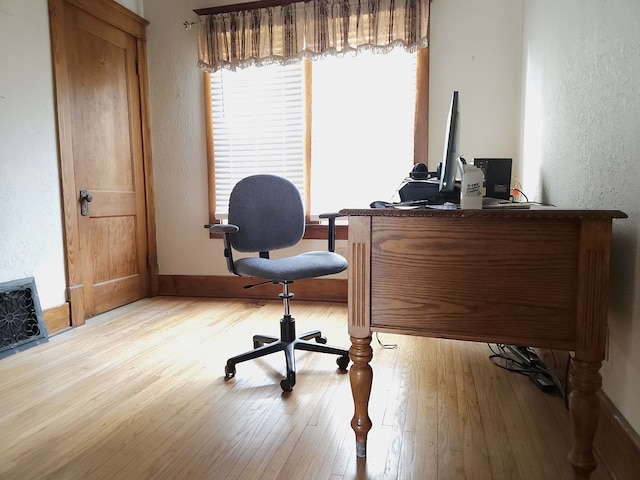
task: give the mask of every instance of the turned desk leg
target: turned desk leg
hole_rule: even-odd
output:
[[[351,336],[352,345],[350,349],[350,357],[353,363],[350,369],[350,379],[352,394],[354,401],[354,415],[351,421],[351,425],[356,435],[356,453],[358,457],[366,457],[366,449],[367,435],[372,426],[371,420],[368,414],[368,405],[371,391],[373,375],[372,369],[369,363],[374,355],[370,344],[373,337],[359,338]]]
[[[573,432],[573,447],[569,455],[569,459],[572,465],[576,479],[589,479],[597,464],[593,452],[593,442],[599,418],[599,401],[597,394],[601,388],[602,379],[600,373],[601,362],[596,361],[590,362],[580,360],[574,358],[571,363],[570,374],[570,382],[572,389],[569,399],[569,403]]]

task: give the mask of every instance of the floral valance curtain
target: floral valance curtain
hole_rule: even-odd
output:
[[[311,0],[282,5],[221,13],[200,16],[198,44],[199,54],[198,66],[209,71],[215,71],[221,68],[243,68],[247,66],[274,63],[286,64],[305,58],[315,58],[326,55],[338,55],[365,49],[387,51],[399,45],[411,52],[428,45],[429,0]]]

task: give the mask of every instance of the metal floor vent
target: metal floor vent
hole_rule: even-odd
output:
[[[48,340],[47,334],[37,293],[34,279],[32,277],[23,279],[0,283],[0,358],[4,358],[14,352],[25,349]]]

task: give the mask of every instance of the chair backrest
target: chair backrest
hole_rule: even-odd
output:
[[[230,195],[228,221],[239,227],[239,232],[231,236],[231,244],[234,249],[241,252],[264,252],[289,247],[298,243],[304,235],[305,223],[305,217],[304,208],[301,196],[296,186],[287,179],[274,175],[260,174],[245,178],[236,184]]]

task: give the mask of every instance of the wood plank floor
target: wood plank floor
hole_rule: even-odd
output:
[[[382,334],[381,342],[398,344],[396,349],[385,349],[374,340],[374,383],[369,411],[373,422],[366,461],[356,460],[354,435],[349,424],[353,411],[348,375],[338,373],[335,357],[300,351],[297,358],[297,383],[292,393],[284,394],[278,385],[285,368],[282,353],[238,365],[235,379],[224,381],[225,359],[250,348],[253,333],[277,334],[282,307],[281,302],[159,297],[146,299],[91,319],[86,325],[52,337],[49,342],[0,360],[0,479],[136,479],[287,479],[448,479],[569,479],[573,477],[566,456],[570,447],[569,421],[562,399],[540,392],[523,376],[507,372],[490,364],[488,345]],[[321,327],[331,344],[348,346],[346,304],[292,302],[299,332]],[[612,478],[600,466],[591,478],[599,480]]]

